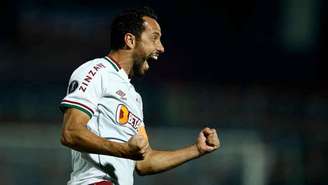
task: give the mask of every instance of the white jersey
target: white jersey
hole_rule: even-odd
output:
[[[115,61],[107,57],[92,60],[85,63],[75,70],[71,76],[66,96],[62,101],[60,106],[63,111],[66,108],[76,108],[86,113],[91,118],[87,125],[88,129],[97,135],[111,141],[120,142],[127,142],[131,136],[135,135],[139,129],[144,130],[142,103],[141,96],[135,90],[134,86],[131,84],[127,74]],[[73,171],[68,185],[85,185],[101,181],[105,179],[111,180],[114,184],[125,185],[133,185],[133,173],[135,166],[135,161],[127,159],[110,156],[86,153],[72,150],[72,161]]]

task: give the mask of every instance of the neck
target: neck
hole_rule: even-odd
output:
[[[133,64],[132,58],[130,53],[126,51],[122,50],[117,50],[119,51],[111,51],[106,55],[116,61],[126,73],[129,77],[131,75]]]

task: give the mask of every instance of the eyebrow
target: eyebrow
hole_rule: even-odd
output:
[[[161,34],[157,31],[156,31],[152,33],[152,35],[161,36]]]

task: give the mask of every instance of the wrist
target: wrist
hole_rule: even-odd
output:
[[[199,148],[197,144],[193,144],[192,147],[196,154],[196,158],[197,158],[203,155],[204,154],[200,148]]]

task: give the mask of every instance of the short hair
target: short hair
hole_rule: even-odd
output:
[[[119,15],[113,19],[110,30],[110,48],[111,50],[115,50],[122,49],[125,45],[124,36],[127,32],[133,34],[138,40],[140,37],[142,32],[145,30],[143,17],[146,16],[154,19],[157,20],[157,16],[152,8],[148,7],[141,7],[143,8],[129,9],[124,11]]]

